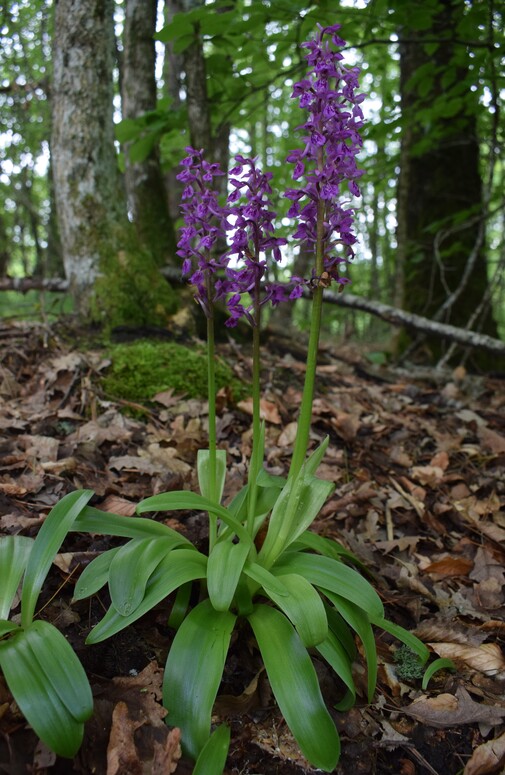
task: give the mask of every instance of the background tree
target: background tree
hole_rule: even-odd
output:
[[[464,328],[487,293],[488,281],[485,246],[486,224],[489,214],[489,191],[483,186],[479,131],[477,117],[480,107],[478,90],[471,88],[475,74],[471,69],[472,45],[466,42],[466,33],[472,28],[468,23],[471,16],[477,30],[481,21],[491,25],[489,43],[492,47],[492,21],[482,16],[482,8],[470,11],[458,0],[446,0],[440,3],[418,4],[419,16],[411,6],[403,12],[400,36],[401,69],[402,133],[398,198],[398,256],[402,261],[399,266],[403,282],[403,306],[410,311]],[[489,304],[483,306],[473,326],[485,333],[496,336],[496,327]],[[439,349],[439,340],[429,345]]]

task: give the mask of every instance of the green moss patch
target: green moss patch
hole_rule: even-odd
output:
[[[102,379],[102,387],[110,397],[136,402],[151,401],[157,393],[171,388],[176,392],[192,398],[207,398],[207,361],[205,351],[199,351],[174,343],[140,340],[133,343],[115,345],[110,348],[108,353],[112,361],[112,365]],[[217,389],[224,386],[230,387],[234,398],[239,399],[244,393],[244,386],[234,375],[230,367],[222,361],[216,363],[216,377]]]

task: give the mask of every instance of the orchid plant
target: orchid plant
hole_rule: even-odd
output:
[[[291,202],[288,215],[298,223],[293,237],[314,253],[314,263],[310,278],[292,277],[287,286],[268,282],[267,255],[279,262],[285,240],[275,236],[270,173],[259,170],[256,160],[237,156],[229,180],[231,192],[222,205],[214,181],[223,174],[218,165],[205,160],[202,150],[188,148],[182,167],[184,225],[179,243],[183,274],[189,277],[208,324],[209,448],[199,452],[197,462],[199,493],[186,491],[161,493],[139,503],[136,514],[182,510],[207,511],[209,528],[208,552],[201,551],[183,536],[166,525],[141,516],[126,518],[84,505],[69,529],[126,537],[131,540],[100,555],[83,571],[75,589],[75,600],[92,595],[108,584],[111,606],[86,639],[89,644],[98,643],[130,625],[170,594],[175,593],[168,624],[176,629],[164,671],[163,702],[168,711],[168,723],[181,729],[183,750],[196,761],[195,774],[219,775],[224,767],[231,733],[223,723],[212,732],[211,717],[234,630],[251,629],[279,709],[309,763],[322,770],[333,771],[340,755],[339,736],[319,686],[312,656],[325,660],[341,681],[343,695],[337,708],[348,709],[357,697],[352,665],[358,654],[354,636],[361,641],[368,671],[368,700],[373,697],[378,669],[373,626],[390,633],[412,649],[424,664],[430,653],[416,637],[386,619],[380,597],[362,574],[362,564],[339,544],[309,530],[335,485],[316,476],[329,442],[327,438],[307,456],[324,288],[349,282],[340,270],[354,256],[353,209],[348,195],[359,196],[356,156],[361,146],[362,94],[358,93],[358,68],[344,66],[339,26],[320,27],[315,38],[305,44],[308,75],[294,86],[293,94],[309,117],[302,125],[302,146],[289,154],[295,185],[284,194]],[[307,288],[312,294],[311,324],[304,389],[290,469],[286,478],[270,475],[263,466],[265,431],[260,414],[260,329],[262,308],[300,297]],[[226,452],[217,448],[214,367],[214,304],[220,300],[228,306],[230,327],[243,317],[251,324],[253,347],[253,445],[247,483],[228,505],[222,505],[226,474]]]

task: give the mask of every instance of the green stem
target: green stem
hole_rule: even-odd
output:
[[[289,478],[297,476],[304,462],[308,447],[312,414],[312,408],[314,393],[322,313],[323,295],[323,288],[319,285],[314,291],[313,295],[309,341],[304,386],[297,431],[289,475]],[[324,222],[325,202],[319,199],[317,217],[317,231],[315,273],[317,278],[321,277],[324,270]]]
[[[217,475],[216,450],[217,446],[216,441],[216,396],[215,373],[215,345],[213,308],[209,302],[209,309],[207,313],[207,356],[208,378],[208,434],[209,456],[209,499],[216,503],[217,491],[217,485],[216,481]],[[212,549],[217,539],[217,521],[214,515],[209,514],[209,553]],[[208,285],[210,285],[210,277],[207,277]],[[210,293],[208,297],[210,300]]]
[[[261,434],[260,398],[261,394],[260,389],[260,328],[261,324],[260,287],[260,282],[257,278],[254,291],[254,323],[252,331],[253,355],[252,382],[253,414],[252,437],[253,450],[251,458],[251,464],[257,465],[257,446],[260,442]],[[257,489],[256,480],[258,471],[254,471],[253,481],[250,482],[248,495],[247,527],[251,536],[254,526],[254,518],[257,495]]]

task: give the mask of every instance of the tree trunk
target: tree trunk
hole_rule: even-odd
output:
[[[477,102],[468,88],[462,98],[460,90],[450,88],[465,82],[469,78],[468,55],[455,41],[465,5],[457,0],[444,0],[438,7],[428,36],[444,40],[434,50],[423,43],[423,34],[413,29],[402,29],[400,37],[403,130],[401,153],[401,171],[398,187],[398,267],[395,304],[415,313],[464,328],[486,292],[488,285],[485,252],[485,207],[483,202],[477,130]],[[495,323],[488,310],[475,327],[492,336],[497,336]],[[441,353],[439,341],[428,340],[431,352],[438,357]]]
[[[157,148],[153,149],[144,161],[132,161],[129,157],[130,142],[125,147],[125,177],[128,205],[140,242],[149,251],[157,265],[173,264],[175,260],[176,240],[172,221],[169,215],[167,198]],[[155,75],[155,51],[154,36],[156,28],[157,0],[126,0],[125,9],[124,44],[122,82],[122,104],[123,118],[134,119],[145,113],[156,109],[157,99]]]
[[[117,254],[125,239],[127,226],[125,199],[119,181],[114,143],[113,116],[113,83],[112,78],[114,41],[113,0],[56,0],[54,24],[52,105],[53,115],[51,150],[56,203],[65,270],[78,310],[85,315],[88,311],[93,283],[97,276],[102,258]]]

